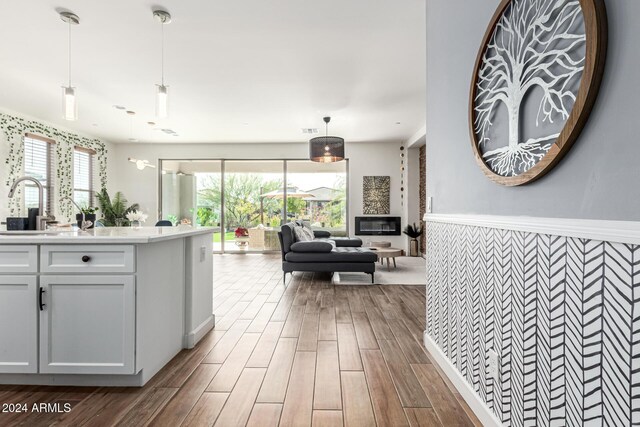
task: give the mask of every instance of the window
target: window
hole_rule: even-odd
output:
[[[91,150],[80,147],[75,147],[74,151],[73,168],[74,172],[73,176],[74,190],[73,197],[75,202],[82,207],[88,207],[93,206],[94,202],[93,179],[94,162],[95,152]]]
[[[44,208],[47,213],[52,213],[52,208],[54,205],[53,171],[54,157],[54,141],[34,134],[26,134],[24,138],[24,169],[25,175],[35,178],[41,183],[44,188]],[[25,182],[24,199],[26,208],[38,208],[38,190],[36,185],[29,182]],[[45,215],[42,211],[40,214]]]

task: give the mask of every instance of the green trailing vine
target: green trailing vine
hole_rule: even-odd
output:
[[[105,188],[107,183],[107,150],[105,144],[98,139],[90,139],[49,126],[36,121],[1,113],[0,114],[0,129],[6,138],[9,145],[8,155],[4,162],[8,169],[6,185],[10,186],[22,173],[24,165],[24,134],[29,133],[40,135],[56,141],[55,149],[56,159],[56,179],[55,186],[59,197],[73,196],[73,150],[75,146],[91,149],[96,152],[96,164],[98,171],[100,189]],[[21,190],[19,190],[14,198],[9,199],[9,210],[12,216],[17,215],[20,211]],[[57,214],[69,218],[73,217],[74,211],[70,203],[59,205]]]

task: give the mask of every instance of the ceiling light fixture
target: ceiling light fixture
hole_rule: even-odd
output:
[[[161,83],[156,86],[156,116],[159,118],[164,118],[168,117],[168,87],[164,83],[164,25],[171,23],[171,15],[167,12],[163,10],[154,10],[153,13],[154,18],[160,22],[162,30],[161,33]]]
[[[138,170],[143,170],[148,167],[151,168],[155,168],[156,166],[152,164],[147,160],[141,160],[130,157],[129,156],[128,161],[135,164]],[[135,125],[134,120],[136,113],[135,111],[127,110],[126,112],[131,118],[131,136],[128,140],[131,142],[138,142],[138,140],[135,136]]]
[[[136,166],[138,170],[143,170],[148,167],[151,168],[156,168],[156,166],[152,164],[147,160],[140,160],[133,158],[128,158],[128,161],[134,163]]]
[[[325,136],[317,137],[310,139],[309,144],[310,160],[315,162],[328,163],[344,160],[344,152],[345,142],[343,138],[328,135],[328,125],[332,117],[324,117],[323,119],[325,123]]]
[[[136,114],[135,111],[128,110],[127,109],[126,114],[130,116],[130,137],[127,139],[131,142],[138,142],[138,140],[135,136],[135,127],[134,118]]]
[[[62,86],[62,97],[63,119],[70,121],[76,121],[78,116],[77,109],[77,102],[75,94],[75,89],[71,83],[71,25],[79,25],[79,17],[71,12],[61,12],[59,15],[62,20],[68,24],[68,86]]]

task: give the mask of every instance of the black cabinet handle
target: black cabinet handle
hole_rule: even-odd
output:
[[[43,311],[46,306],[47,305],[43,303],[43,296],[44,292],[46,292],[44,288],[40,287],[39,298],[39,305],[40,311]]]
[[[84,256],[83,255],[81,259],[82,261],[82,262],[86,263],[90,261],[92,257],[85,255]]]

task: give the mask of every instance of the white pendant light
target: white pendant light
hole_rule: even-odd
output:
[[[127,110],[126,113],[130,118],[130,137],[127,139],[131,142],[138,142],[138,139],[136,138],[135,125],[135,115],[136,115],[135,111]]]
[[[164,118],[168,117],[168,86],[162,85],[156,85],[156,117],[160,118]]]
[[[168,117],[168,86],[165,85],[164,80],[164,25],[171,23],[171,15],[167,12],[163,10],[154,10],[153,15],[161,24],[162,31],[161,42],[161,83],[156,85],[156,116],[159,118],[164,118]]]
[[[71,12],[60,12],[60,18],[68,24],[69,31],[68,36],[68,62],[69,66],[68,71],[68,86],[62,86],[62,108],[63,118],[69,121],[73,121],[77,120],[78,114],[78,109],[75,90],[71,83],[71,25],[79,25],[79,17]]]

